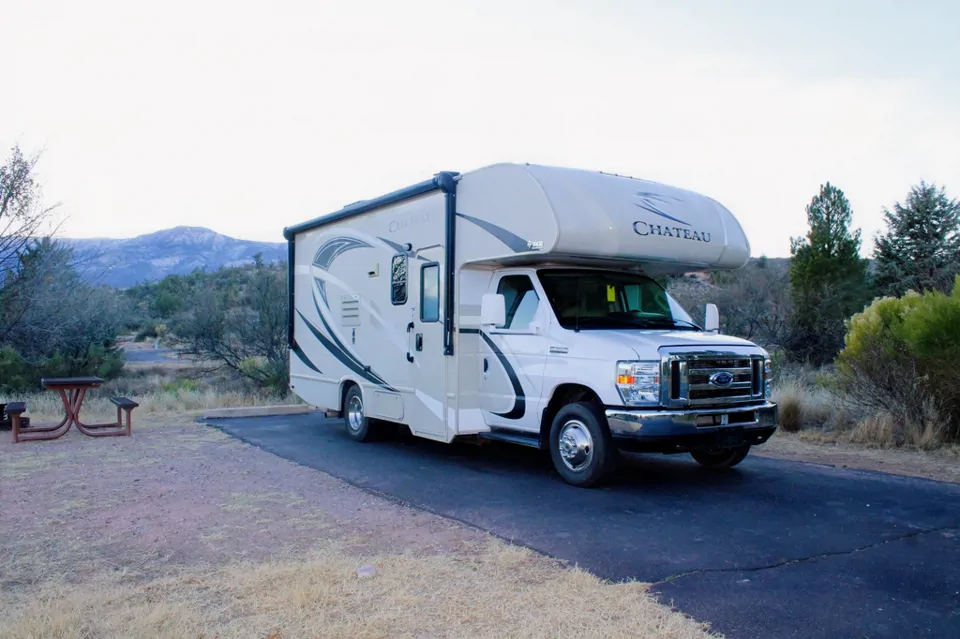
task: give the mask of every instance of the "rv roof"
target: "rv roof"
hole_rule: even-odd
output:
[[[643,263],[649,270],[664,273],[700,269],[736,269],[749,260],[750,248],[743,230],[731,212],[711,198],[698,193],[650,181],[603,172],[536,165],[503,163],[484,167],[461,175],[449,172],[439,173],[431,179],[376,198],[355,203],[336,212],[283,230],[288,239],[301,232],[435,191],[457,192],[457,213],[491,227],[498,226],[509,236],[534,242],[515,242],[501,253],[487,256],[494,260],[585,258]]]

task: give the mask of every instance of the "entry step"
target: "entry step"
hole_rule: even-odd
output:
[[[480,438],[490,440],[507,442],[540,449],[539,435],[535,433],[530,433],[518,431],[498,429],[492,431],[478,434]]]

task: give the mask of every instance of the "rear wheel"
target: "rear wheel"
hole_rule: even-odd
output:
[[[362,392],[358,386],[352,385],[347,391],[344,397],[344,408],[343,412],[348,434],[354,440],[364,442],[374,439],[378,433],[378,424],[365,414]]]
[[[582,402],[569,404],[560,409],[553,421],[550,432],[549,445],[552,460],[556,470],[566,482],[579,487],[589,487],[598,485],[608,478],[615,468],[617,459],[617,451],[610,436],[603,416],[594,404]]]
[[[736,448],[711,451],[697,451],[691,452],[691,456],[700,464],[706,467],[714,469],[722,469],[731,468],[737,465],[745,459],[749,452],[751,446],[747,445]]]

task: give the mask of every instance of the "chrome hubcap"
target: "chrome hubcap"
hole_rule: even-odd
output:
[[[363,413],[363,405],[361,397],[354,395],[349,400],[347,408],[347,424],[350,429],[355,432],[359,431],[362,425],[364,416]]]
[[[593,456],[593,442],[589,430],[582,422],[575,420],[570,420],[562,427],[559,438],[559,450],[564,463],[570,470],[580,471],[589,466]]]

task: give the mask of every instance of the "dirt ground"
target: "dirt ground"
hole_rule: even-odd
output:
[[[809,435],[778,432],[766,443],[751,450],[752,455],[822,464],[837,467],[880,471],[893,474],[912,476],[956,483],[960,483],[960,448],[953,447],[932,451],[896,449],[867,448],[852,444],[810,440]]]
[[[705,627],[654,601],[642,584],[613,585],[451,521],[379,498],[320,473],[281,459],[185,418],[134,421],[134,437],[92,439],[73,431],[59,441],[10,444],[7,432],[0,432],[0,634],[5,637],[355,637],[473,637],[633,636],[707,638]],[[569,620],[568,595],[593,608],[590,625]],[[366,563],[377,566],[377,577],[361,581],[355,570]]]

